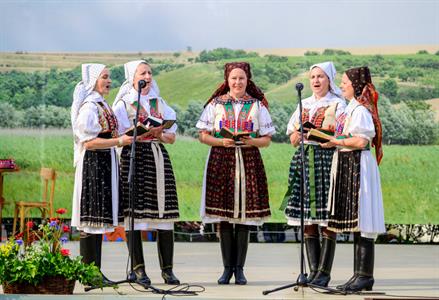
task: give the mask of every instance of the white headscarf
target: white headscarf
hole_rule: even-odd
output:
[[[341,97],[342,93],[338,86],[335,83],[336,74],[336,70],[334,65],[333,62],[328,61],[330,62],[325,62],[317,64],[315,64],[310,67],[310,72],[313,68],[317,67],[323,70],[328,77],[330,82],[330,89],[332,93],[340,97]]]
[[[73,128],[79,113],[79,110],[82,104],[86,97],[92,93],[96,84],[97,80],[102,72],[106,66],[102,64],[82,64],[82,79],[76,86],[73,95],[73,100],[71,110],[71,116],[72,128]]]
[[[72,128],[74,129],[81,105],[88,95],[90,95],[93,91],[97,81],[100,75],[106,66],[102,64],[82,64],[82,79],[76,86],[73,95],[73,100],[71,110],[71,118]],[[80,153],[82,150],[82,145],[79,144],[76,137],[74,139],[74,165],[75,167],[79,159]]]
[[[124,96],[130,92],[131,88],[133,88],[133,83],[135,74],[138,66],[143,63],[147,64],[146,61],[142,60],[138,60],[134,61],[131,61],[125,64],[124,63],[125,77],[126,81],[122,84],[115,99],[114,104]],[[150,90],[148,94],[148,96],[153,97],[158,97],[160,93],[160,91],[157,84],[153,78]]]

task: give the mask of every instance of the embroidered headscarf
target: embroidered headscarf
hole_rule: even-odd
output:
[[[334,65],[333,62],[328,61],[330,62],[326,62],[315,64],[310,67],[310,71],[316,67],[322,69],[329,79],[330,85],[330,91],[334,94],[340,97],[341,97],[342,94],[340,89],[339,88],[335,83],[336,74],[336,70]]]
[[[126,81],[122,84],[115,99],[114,104],[124,96],[130,92],[131,88],[133,88],[134,78],[137,68],[140,64],[145,64],[149,65],[146,61],[142,60],[138,60],[134,61],[131,61],[125,64],[124,65],[125,77]],[[150,91],[148,92],[148,96],[153,97],[158,97],[160,93],[160,91],[157,84],[155,80],[153,78],[151,85]]]
[[[216,90],[208,100],[205,105],[209,104],[213,99],[217,97],[225,94],[231,90],[228,84],[228,78],[232,70],[238,68],[242,69],[246,74],[247,78],[247,82],[246,91],[249,95],[259,100],[268,108],[268,102],[264,94],[260,88],[255,85],[251,78],[252,77],[251,70],[249,63],[245,62],[233,62],[229,63],[226,63],[224,67],[224,81]]]
[[[354,90],[356,100],[362,105],[367,108],[372,115],[374,125],[376,134],[372,141],[372,146],[375,146],[377,162],[379,164],[383,156],[382,143],[382,125],[379,117],[378,108],[378,100],[379,96],[377,91],[376,91],[371,79],[370,71],[368,67],[361,67],[357,68],[353,68],[346,71],[346,74],[352,83]]]

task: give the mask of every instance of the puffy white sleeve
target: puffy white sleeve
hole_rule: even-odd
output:
[[[276,131],[270,115],[267,108],[263,105],[261,104],[259,112],[259,124],[260,128],[259,129],[259,133],[261,136],[265,136],[270,135],[270,136],[274,135]]]
[[[79,111],[78,117],[75,123],[73,130],[76,137],[80,143],[86,142],[96,138],[102,129],[99,123],[99,118],[98,109],[95,104],[90,102],[86,102],[86,103],[82,105]]]
[[[176,120],[177,116],[176,117],[176,112],[168,105],[167,104],[164,100],[160,98],[161,103],[162,101],[163,109],[163,116],[164,120]],[[177,130],[178,126],[177,123],[175,123],[168,129],[164,129],[163,132],[167,133],[171,133],[175,134]]]
[[[125,102],[121,100],[118,100],[113,106],[113,111],[117,119],[118,123],[118,134],[121,135],[129,129],[132,125],[132,121],[129,120],[127,111],[126,110]]]
[[[299,122],[299,107],[297,107],[295,111],[292,115],[287,125],[287,127],[286,134],[289,135],[293,133],[296,129],[295,124]]]
[[[336,118],[338,118],[344,111],[346,107],[346,101],[342,99],[341,100],[337,102],[339,103],[338,104],[336,110]]]
[[[196,125],[196,128],[207,131],[212,132],[214,128],[215,114],[214,115],[215,106],[213,103],[209,103],[204,109]]]
[[[361,137],[371,141],[375,135],[375,129],[371,113],[363,106],[359,106],[353,111],[350,122],[349,122],[347,131],[353,136]]]

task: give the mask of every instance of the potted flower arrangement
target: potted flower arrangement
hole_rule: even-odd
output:
[[[61,208],[56,211],[58,217],[45,220],[38,227],[31,221],[27,222],[25,231],[9,239],[4,245],[0,246],[0,282],[3,286],[4,293],[22,293],[33,294],[37,293],[58,294],[72,294],[76,280],[85,285],[102,285],[102,276],[98,268],[92,264],[86,264],[81,261],[81,257],[72,258],[68,249],[63,248],[63,244],[67,242],[70,228],[64,224],[61,215],[67,213],[65,209]]]

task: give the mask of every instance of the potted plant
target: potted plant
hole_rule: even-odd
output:
[[[63,244],[67,242],[70,228],[64,224],[61,216],[67,212],[61,208],[56,211],[58,217],[45,220],[37,227],[32,221],[26,222],[26,229],[21,233],[9,239],[4,245],[0,246],[0,282],[3,286],[4,293],[22,293],[33,294],[37,293],[54,294],[72,294],[76,280],[85,285],[102,285],[102,276],[98,268],[93,264],[86,264],[81,261],[81,257],[72,258],[68,249],[63,248]]]

